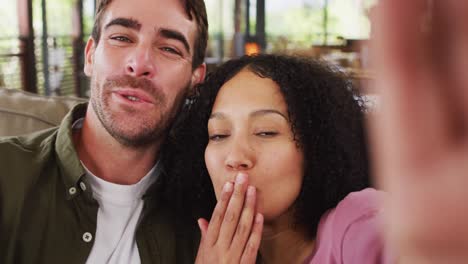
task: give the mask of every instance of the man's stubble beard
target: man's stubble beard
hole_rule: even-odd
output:
[[[144,82],[141,88],[136,85],[140,83],[136,78],[127,76],[116,80],[108,80],[102,85],[93,77],[91,81],[92,88],[95,92],[91,97],[90,102],[96,115],[107,132],[122,145],[126,147],[135,149],[144,148],[159,142],[163,141],[170,127],[181,107],[185,99],[190,88],[188,83],[182,91],[177,95],[172,106],[167,111],[163,112],[166,109],[167,101],[162,93],[154,88],[148,88]],[[127,86],[135,88],[137,87],[146,91],[154,96],[159,107],[159,114],[158,121],[152,120],[142,120],[143,124],[134,128],[141,130],[135,133],[131,133],[120,127],[122,125],[115,119],[119,119],[118,114],[113,113],[109,104],[110,90],[114,87],[118,87]]]

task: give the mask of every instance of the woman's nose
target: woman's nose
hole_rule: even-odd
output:
[[[252,168],[255,162],[254,157],[254,152],[252,148],[245,142],[237,142],[233,144],[233,145],[228,154],[226,158],[226,162],[225,163],[228,168],[234,170],[247,170]]]

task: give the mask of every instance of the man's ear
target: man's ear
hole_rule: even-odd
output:
[[[204,80],[206,73],[206,65],[207,64],[203,63],[197,67],[193,72],[192,75],[191,84],[191,88],[192,90],[194,86],[204,81]]]
[[[85,59],[84,70],[85,74],[89,77],[92,75],[94,62],[94,54],[96,47],[94,39],[91,37],[89,37],[85,49]]]

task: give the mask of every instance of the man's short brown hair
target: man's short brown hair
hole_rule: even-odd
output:
[[[191,21],[194,17],[197,25],[197,34],[194,45],[194,51],[192,64],[193,70],[205,61],[204,60],[207,44],[208,38],[208,25],[206,9],[205,5],[204,0],[179,0],[184,3],[185,9]],[[101,34],[101,21],[104,13],[106,9],[113,0],[98,0],[96,4],[96,9],[95,20],[92,31],[92,37],[97,45],[99,43]]]

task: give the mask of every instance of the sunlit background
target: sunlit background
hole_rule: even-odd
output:
[[[368,79],[367,62],[367,43],[371,30],[369,14],[377,0],[205,0],[208,13],[210,39],[208,45],[206,62],[211,68],[228,59],[248,53],[297,53],[326,59],[339,66],[357,79]],[[94,16],[95,0],[31,0],[19,0],[1,0],[0,17],[0,87],[25,90],[47,95],[74,95],[82,97],[87,96],[89,82],[82,72],[84,44],[90,33]]]

